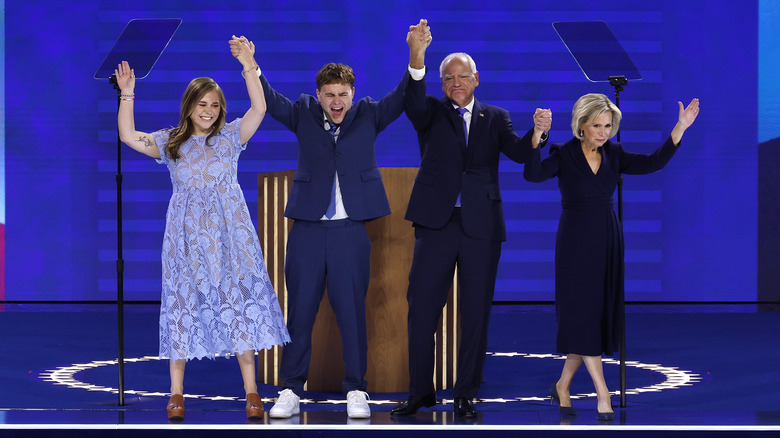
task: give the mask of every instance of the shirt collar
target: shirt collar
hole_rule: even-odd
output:
[[[473,108],[475,103],[475,99],[472,99],[470,103],[465,106],[464,108],[468,110],[469,114],[472,114],[473,112]],[[452,103],[454,108],[456,109],[460,108],[459,106],[454,103]]]
[[[340,126],[333,123],[328,120],[327,117],[323,111],[323,128],[327,131],[329,131],[332,125],[333,126]]]

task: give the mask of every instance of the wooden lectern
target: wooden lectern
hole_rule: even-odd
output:
[[[408,364],[407,313],[406,293],[414,245],[413,227],[404,217],[418,168],[380,168],[393,214],[367,223],[367,230],[372,243],[370,284],[366,301],[368,348],[368,368],[366,377],[369,392],[407,392],[409,384]],[[283,216],[291,186],[294,170],[258,174],[258,233],[263,250],[270,278],[277,293],[282,310],[287,318],[287,294],[284,271],[287,237],[293,221]],[[326,294],[321,302],[312,337],[312,356],[306,390],[324,392],[341,392],[344,369],[339,330]],[[453,283],[455,292],[451,291],[436,334],[436,363],[434,379],[437,390],[451,388],[454,384],[457,366],[458,320],[457,284]],[[278,374],[282,348],[277,347],[259,352],[258,381],[278,386],[283,384]]]

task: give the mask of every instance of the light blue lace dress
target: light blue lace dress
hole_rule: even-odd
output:
[[[174,190],[168,206],[162,253],[162,298],[160,320],[160,357],[175,359],[211,358],[251,350],[261,350],[290,341],[278,300],[267,273],[260,244],[241,189],[237,181],[237,161],[245,146],[240,144],[240,118],[224,127],[207,145],[205,136],[193,136],[181,145],[179,160],[170,160],[163,151],[170,134],[167,129],[152,133],[162,158],[157,162],[167,164]]]

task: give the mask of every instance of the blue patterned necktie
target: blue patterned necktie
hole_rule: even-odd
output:
[[[332,219],[336,213],[336,180],[334,174],[334,178],[332,186],[330,201],[325,213],[325,215],[328,219]],[[329,131],[336,141],[336,132],[340,126],[329,122]]]
[[[330,134],[334,137],[334,140],[336,137],[336,132],[338,129],[340,125],[337,125],[333,123],[329,123],[329,127],[330,126],[328,130]]]
[[[466,108],[458,108],[457,110],[460,114],[463,124],[464,133],[466,141],[466,144],[468,144],[468,130],[467,123],[464,116],[468,111]]]
[[[336,186],[335,175],[334,180],[332,186],[330,202],[326,210],[325,216],[329,219],[331,219],[335,216],[336,210]]]

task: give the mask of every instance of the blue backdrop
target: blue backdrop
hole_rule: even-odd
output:
[[[6,3],[6,300],[108,300],[116,298],[115,170],[116,166],[116,93],[107,82],[93,79],[94,73],[129,19],[177,17],[184,21],[150,75],[136,85],[137,129],[151,131],[177,124],[180,96],[191,78],[210,75],[224,87],[231,121],[249,106],[238,62],[230,56],[227,42],[232,34],[249,36],[256,43],[258,62],[274,87],[290,98],[315,91],[314,73],[328,61],[349,63],[357,72],[356,95],[380,98],[397,83],[407,64],[406,30],[421,18],[428,19],[435,37],[427,55],[429,90],[440,96],[437,65],[448,52],[467,51],[475,58],[481,79],[477,99],[509,109],[517,130],[528,130],[535,107],[551,108],[554,114],[553,141],[568,141],[572,102],[587,91],[614,95],[607,83],[588,83],[552,28],[553,21],[603,20],[608,23],[645,78],[628,84],[621,94],[622,140],[631,151],[651,152],[666,138],[677,119],[677,101],[701,98],[702,114],[683,139],[683,146],[665,170],[654,175],[625,178],[626,287],[628,300],[691,301],[748,301],[757,300],[758,232],[758,64],[760,7],[772,9],[764,2],[660,1],[556,1],[537,8],[518,1],[430,1],[252,2],[246,7],[199,1],[165,2],[140,0],[125,4],[105,1]],[[553,239],[561,206],[555,182],[533,184],[523,181],[521,165],[503,160],[501,178],[509,234],[501,259],[496,300],[553,300]],[[160,249],[166,208],[171,189],[167,168],[123,146],[125,299],[160,299]],[[256,172],[294,169],[296,156],[295,138],[269,116],[239,161],[240,178],[252,215],[256,215]],[[377,149],[380,166],[418,166],[419,154],[412,126],[404,115],[379,137]]]

